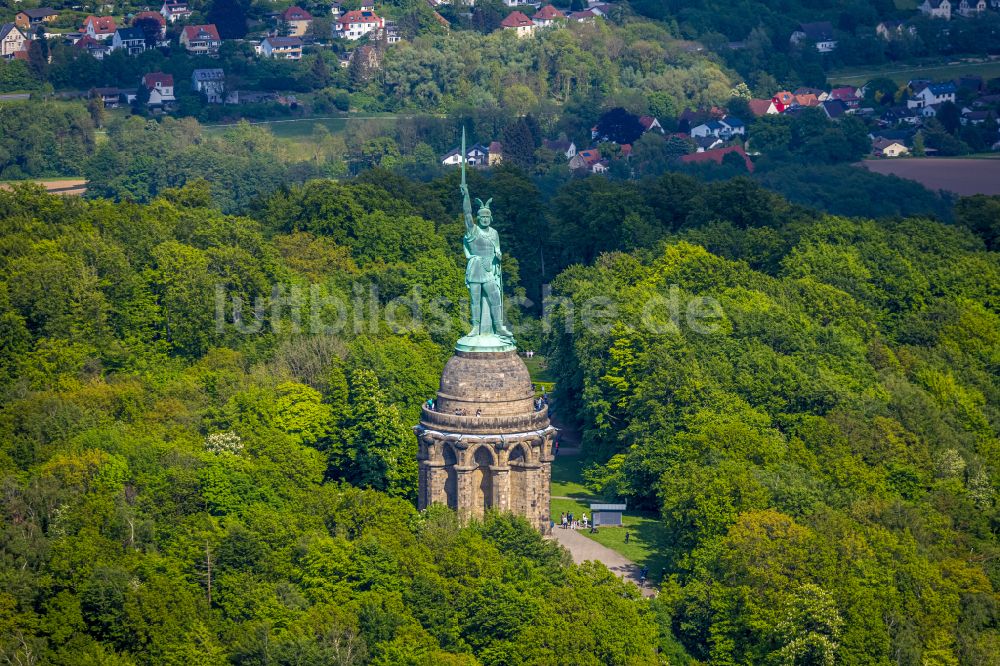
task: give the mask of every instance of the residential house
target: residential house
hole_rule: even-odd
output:
[[[602,159],[600,151],[594,147],[586,150],[579,151],[574,157],[570,159],[568,165],[570,169],[574,171],[583,170],[591,170],[594,165]]]
[[[112,49],[112,45],[100,41],[88,35],[84,35],[74,43],[73,47],[88,53],[97,60],[103,60],[104,56],[110,53]]]
[[[747,171],[751,173],[754,171],[754,165],[742,147],[738,145],[731,146],[707,150],[682,156],[679,161],[685,164],[691,164],[706,163],[712,161],[718,164],[722,164],[726,155],[734,153],[740,156],[744,161]]]
[[[15,53],[24,52],[27,39],[23,32],[13,23],[0,24],[0,56],[4,59],[13,59]]]
[[[609,169],[609,162],[607,159],[603,159],[596,162],[591,165],[591,172],[595,174],[602,174],[606,173]]]
[[[137,94],[136,89],[121,89],[116,87],[92,88],[89,93],[91,98],[100,98],[105,108],[117,108],[122,104],[130,104],[135,101]]]
[[[489,164],[489,149],[481,144],[477,144],[466,150],[466,164],[473,166],[485,166]],[[460,165],[462,161],[461,152],[461,148],[455,148],[445,154],[442,160],[442,165]]]
[[[951,20],[952,3],[948,0],[925,0],[917,8],[924,14],[932,18],[938,18],[946,20]]]
[[[828,93],[822,89],[804,86],[796,89],[793,94],[794,96],[807,95],[812,95],[816,97],[819,102],[825,101],[828,97]]]
[[[344,13],[341,2],[333,2],[330,8],[330,12],[334,20],[338,20],[343,13]]]
[[[594,23],[597,16],[593,11],[590,10],[574,11],[567,15],[567,19],[572,22],[583,23]]]
[[[820,101],[816,95],[812,93],[808,93],[804,94],[795,94],[793,97],[793,104],[800,107],[809,108],[819,106]]]
[[[161,6],[160,13],[165,20],[171,24],[189,19],[193,13],[188,6],[187,2],[170,0],[165,0]]]
[[[605,17],[609,15],[613,8],[613,5],[605,3],[598,3],[590,2],[589,10],[593,12],[596,16]]]
[[[142,22],[151,21],[155,21],[159,27],[158,38],[161,42],[165,39],[166,33],[166,20],[160,13],[151,11],[142,11],[133,16],[132,23],[133,26],[139,26]]]
[[[102,41],[112,38],[117,28],[114,17],[106,16],[99,17],[91,15],[84,20],[83,25],[82,32],[94,39]]]
[[[901,141],[879,137],[872,142],[872,151],[875,156],[879,157],[894,158],[909,154],[909,149]]]
[[[502,29],[514,32],[518,38],[523,38],[531,36],[536,28],[535,24],[528,16],[521,12],[515,10],[508,15],[501,23]]]
[[[123,50],[130,56],[141,54],[146,50],[146,40],[145,35],[141,29],[135,26],[126,28],[119,27],[112,37],[111,51]]]
[[[930,104],[925,106],[924,106],[917,109],[918,113],[924,118],[935,118],[941,105],[939,104]]]
[[[29,35],[33,34],[39,25],[55,21],[59,15],[53,8],[38,8],[36,9],[26,9],[19,12],[15,15],[15,24],[25,35]]]
[[[338,19],[333,28],[335,37],[353,40],[358,40],[375,30],[384,28],[386,22],[372,10],[365,9],[346,12]]]
[[[907,101],[908,108],[921,108],[946,102],[955,102],[957,89],[954,83],[949,81],[942,83],[932,83],[919,88],[913,97]]]
[[[770,99],[752,99],[748,101],[748,105],[752,114],[756,117],[761,117],[765,115],[779,113],[776,107]]]
[[[858,89],[852,86],[846,86],[831,89],[828,99],[842,101],[848,109],[857,109],[860,105],[860,99],[858,96]]]
[[[639,121],[643,128],[645,133],[652,131],[656,131],[662,134],[664,130],[658,119],[652,116],[640,116]]]
[[[914,125],[919,124],[921,116],[918,111],[907,106],[895,106],[887,109],[883,112],[880,119],[886,124],[893,125],[901,122]]]
[[[798,29],[791,34],[790,41],[793,45],[798,45],[804,42],[813,44],[819,53],[829,53],[835,50],[837,46],[837,41],[834,36],[833,25],[829,22],[814,22],[812,23],[801,23]]]
[[[179,41],[189,53],[196,55],[208,55],[213,56],[217,55],[222,42],[215,24],[184,26]]]
[[[985,12],[987,8],[986,0],[960,0],[958,7],[958,13],[962,16],[967,18],[981,14]]]
[[[174,94],[174,80],[172,74],[168,74],[161,72],[154,72],[143,75],[142,83],[149,93],[149,98],[147,104],[150,107],[163,107],[176,101]]]
[[[374,37],[376,41],[383,41],[387,44],[394,44],[401,41],[401,36],[396,22],[392,20],[386,20],[384,28],[377,29],[374,33]]]
[[[848,107],[843,101],[836,99],[829,99],[820,103],[820,108],[822,109],[829,119],[834,120],[839,119],[848,113]]]
[[[725,141],[737,136],[741,136],[745,135],[745,125],[741,120],[733,116],[728,116],[719,120],[712,120],[692,128],[690,132],[691,137],[696,139],[701,138],[713,137]]]
[[[995,119],[995,114],[989,110],[975,110],[966,108],[963,109],[960,121],[962,125],[980,125],[990,120]]]
[[[292,6],[282,12],[280,16],[282,21],[288,28],[288,35],[294,37],[301,37],[305,35],[312,22],[313,18],[311,14],[305,10],[296,6]]]
[[[554,152],[563,154],[568,161],[577,154],[575,143],[566,139],[552,140],[545,139],[541,142],[543,147]]]
[[[193,69],[191,82],[192,84],[192,90],[205,96],[207,102],[213,104],[222,103],[225,95],[225,74],[223,69],[218,68]]]
[[[707,136],[693,139],[696,148],[696,152],[703,152],[724,146],[725,142],[721,138],[714,136]]]
[[[516,7],[526,3],[521,0],[503,0],[505,6],[510,7]]]
[[[876,25],[876,34],[886,41],[891,41],[905,35],[914,36],[917,34],[917,28],[905,21],[895,20],[882,21]]]
[[[260,43],[260,53],[264,56],[270,58],[297,60],[301,60],[303,41],[298,37],[288,37],[268,36]]]
[[[503,162],[503,151],[502,144],[498,141],[492,141],[488,147],[488,156],[487,161],[489,167],[497,166]]]
[[[561,11],[550,5],[545,5],[538,10],[531,18],[532,22],[539,28],[543,28],[555,26],[566,19],[566,15]]]

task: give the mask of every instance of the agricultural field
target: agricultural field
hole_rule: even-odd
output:
[[[932,190],[945,190],[964,196],[977,194],[1000,195],[1000,158],[985,159],[967,158],[910,158],[912,159],[868,160],[862,163],[864,167],[876,173],[896,176],[916,181]]]
[[[934,64],[924,64],[908,66],[895,64],[866,68],[852,68],[830,73],[828,77],[832,84],[838,84],[860,86],[874,78],[883,77],[889,78],[901,84],[915,78],[923,78],[935,80],[946,80],[958,77],[979,75],[985,80],[1000,76],[1000,60],[967,62],[957,61]]]

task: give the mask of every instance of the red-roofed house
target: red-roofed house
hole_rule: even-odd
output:
[[[86,52],[96,59],[100,60],[111,51],[111,46],[100,41],[88,35],[85,35],[72,45]]]
[[[584,10],[570,13],[567,18],[568,20],[580,23],[593,23],[597,16],[592,10]]]
[[[180,37],[180,43],[190,54],[217,55],[222,42],[215,24],[207,24],[205,25],[185,26]]]
[[[680,162],[687,164],[692,164],[712,162],[722,164],[724,159],[727,154],[734,153],[738,154],[744,161],[748,172],[753,173],[754,169],[754,165],[747,155],[742,147],[737,145],[708,150],[701,152],[685,155],[680,158]]]
[[[777,110],[771,111],[773,107],[772,101],[769,99],[752,99],[748,101],[748,105],[752,114],[756,117],[760,117],[772,113],[777,113]]]
[[[595,148],[580,151],[572,158],[571,158],[568,165],[571,170],[585,169],[590,170],[594,164],[598,163],[602,158],[600,151]]]
[[[161,72],[154,72],[143,75],[142,82],[143,85],[149,92],[148,106],[152,107],[156,106],[161,107],[176,100],[174,93],[174,80],[172,75]]]
[[[334,26],[334,36],[351,40],[357,40],[375,30],[382,30],[385,26],[385,20],[370,10],[356,10],[343,13]]]
[[[538,10],[531,18],[533,23],[538,27],[551,27],[566,19],[566,15],[561,11],[550,5],[545,5]]]
[[[107,16],[98,17],[91,15],[84,20],[81,32],[97,40],[103,41],[111,38],[116,30],[117,26],[113,17]]]
[[[644,127],[644,132],[656,131],[662,134],[664,130],[662,126],[656,118],[652,116],[641,116],[639,119],[640,124]]]
[[[532,35],[536,27],[533,21],[526,15],[519,11],[512,11],[501,23],[501,27],[505,30],[510,30],[514,31],[518,38],[528,37]]]
[[[298,37],[304,36],[310,25],[313,18],[309,12],[297,6],[292,6],[281,13],[281,21],[288,26],[289,32],[289,36]]]
[[[846,87],[833,88],[830,92],[829,99],[838,100],[844,103],[849,108],[856,108],[859,106],[860,100],[857,96],[857,89],[852,86],[844,86]]]

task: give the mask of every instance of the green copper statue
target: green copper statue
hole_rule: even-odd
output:
[[[484,203],[477,198],[478,209],[474,219],[466,177],[465,166],[466,161],[465,132],[463,127],[462,143],[461,180],[460,190],[463,197],[463,209],[466,231],[463,240],[464,253],[467,259],[465,281],[470,293],[472,327],[468,335],[459,340],[456,348],[462,351],[509,351],[515,349],[515,342],[511,333],[503,324],[503,290],[501,268],[501,254],[498,233],[492,226],[491,199]]]

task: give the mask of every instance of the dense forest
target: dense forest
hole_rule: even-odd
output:
[[[879,663],[986,664],[1000,656],[996,530],[998,317],[997,199],[961,199],[952,225],[923,218],[871,220],[830,217],[781,197],[746,177],[706,182],[681,173],[625,183],[598,177],[569,181],[546,198],[523,172],[509,167],[470,175],[474,191],[490,192],[508,254],[509,288],[536,304],[512,317],[522,339],[547,347],[565,409],[580,420],[593,489],[660,512],[671,536],[669,579],[651,602],[598,566],[577,566],[518,519],[491,515],[482,523],[460,528],[448,510],[415,511],[414,423],[460,330],[463,293],[456,173],[424,183],[375,169],[350,182],[315,180],[261,194],[243,216],[225,215],[204,180],[161,189],[144,204],[53,197],[30,185],[0,192],[2,231],[0,469],[4,489],[0,543],[0,651],[13,662],[66,664],[405,664]],[[711,332],[698,333],[648,302],[711,296],[719,305]],[[620,313],[608,331],[565,326],[565,306],[612,295]],[[364,315],[413,298],[421,320],[441,315],[442,327],[400,326]],[[547,335],[538,322],[541,285],[552,280],[558,300]]]
[[[921,219],[876,222],[789,214],[773,204],[774,216],[681,230],[671,241],[652,250],[601,255],[592,266],[569,268],[555,280],[555,296],[573,305],[613,293],[618,315],[605,328],[567,327],[558,309],[549,347],[561,390],[571,393],[594,465],[587,476],[604,493],[659,510],[670,534],[673,574],[664,594],[675,634],[694,657],[713,663],[994,663],[1000,655],[997,549],[998,369],[1000,265],[981,240],[965,230]],[[704,296],[714,299],[712,327],[704,332],[683,315]],[[677,190],[667,179],[659,184],[668,198]]]

